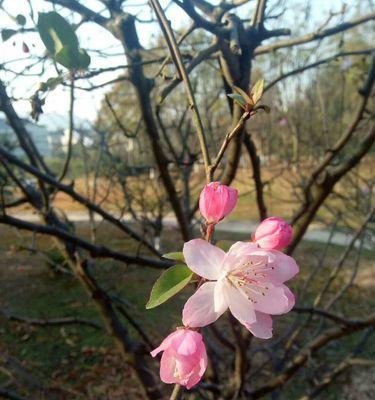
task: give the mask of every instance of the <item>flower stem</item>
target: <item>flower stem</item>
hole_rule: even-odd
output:
[[[210,244],[211,242],[211,238],[213,233],[215,229],[215,224],[210,224],[208,225],[207,226],[206,235],[206,239]]]
[[[179,396],[181,388],[181,385],[177,384],[175,384],[173,391],[170,397],[170,400],[178,400],[180,396]]]

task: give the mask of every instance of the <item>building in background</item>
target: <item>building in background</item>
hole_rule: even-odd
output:
[[[31,136],[34,143],[43,157],[48,158],[55,157],[67,150],[68,132],[68,122],[66,118],[57,114],[53,115],[50,114],[41,116],[39,124],[24,118],[23,120],[25,127]],[[24,156],[24,152],[19,145],[16,135],[4,116],[0,116],[0,143],[19,157]],[[93,142],[91,138],[92,132],[87,125],[80,123],[73,136],[73,144],[77,144],[80,138],[84,137],[84,143],[87,147]]]

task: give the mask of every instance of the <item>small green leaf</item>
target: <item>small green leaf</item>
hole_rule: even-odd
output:
[[[56,62],[60,63],[60,64],[69,69],[71,69],[76,68],[78,61],[78,49],[67,45],[68,46],[63,46],[56,54],[54,58],[55,58]]]
[[[70,24],[61,16],[55,12],[49,12],[47,13],[39,13],[39,16],[37,26],[40,36],[43,42],[51,56],[55,56],[65,46],[76,49],[77,53],[79,48],[79,42],[74,30]]]
[[[243,99],[245,99],[246,103],[252,104],[252,100],[246,92],[242,89],[238,87],[233,85],[233,90],[242,96]]]
[[[25,16],[21,14],[18,14],[15,19],[16,19],[17,24],[21,26],[22,26],[26,25],[26,21],[27,23]]]
[[[17,34],[17,31],[12,29],[2,29],[1,32],[2,41],[4,42],[11,38],[13,35]]]
[[[173,252],[165,254],[161,257],[168,259],[184,262],[185,264],[185,260],[182,252]]]
[[[229,97],[231,98],[243,108],[245,107],[246,103],[246,102],[240,94],[234,93],[232,94],[228,94],[228,98]]]
[[[91,61],[91,59],[87,52],[85,50],[81,49],[79,49],[78,62],[78,68],[81,69],[87,69]]]
[[[45,92],[48,90],[54,90],[59,84],[63,82],[63,80],[64,80],[62,76],[58,76],[56,77],[50,78],[45,82],[41,82],[38,90]]]
[[[260,79],[262,80],[257,81],[255,85],[253,87],[251,91],[250,95],[254,104],[256,104],[261,98],[263,93],[264,87],[264,79]]]
[[[55,60],[59,63],[65,67],[69,69],[83,69],[87,68],[91,60],[89,56],[85,50],[75,48],[67,45],[62,48],[55,56]]]
[[[79,41],[73,28],[65,19],[55,12],[50,12],[48,13],[39,13],[38,25],[37,25],[40,36],[49,53],[55,60],[57,62],[69,69],[86,69],[89,65],[91,60],[90,57],[85,50],[79,48]]]
[[[185,265],[180,265],[180,264],[171,267],[164,272],[162,274],[157,280],[154,285],[151,292],[149,300],[146,305],[146,309],[150,309],[158,306],[166,301],[183,289],[190,281],[194,273]]]

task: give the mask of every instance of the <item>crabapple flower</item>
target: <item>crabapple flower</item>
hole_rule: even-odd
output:
[[[204,187],[200,195],[199,202],[199,208],[202,215],[204,217],[208,224],[216,224],[229,214],[234,208],[237,202],[238,196],[238,191],[228,186],[220,184],[219,182],[211,182]]]
[[[292,238],[292,229],[290,225],[282,219],[277,217],[270,217],[261,222],[255,232],[254,236],[254,240],[261,248],[266,249],[280,250],[287,247],[290,243]]]
[[[263,250],[256,243],[246,242],[238,242],[231,246],[228,253],[202,239],[194,239],[184,244],[183,253],[188,267],[195,273],[208,281],[202,284],[186,303],[183,310],[183,322],[185,326],[194,328],[206,326],[215,321],[228,309],[254,336],[266,339],[272,337],[272,320],[270,315],[284,314],[290,311],[294,305],[294,295],[283,283],[297,274],[299,269],[294,259],[276,250]]]
[[[203,340],[202,335],[198,332],[184,328],[180,328],[165,338],[159,347],[151,352],[152,357],[163,351],[160,364],[160,378],[165,383],[173,383],[182,385],[189,389],[196,385],[201,379],[207,367],[207,356],[205,346]]]

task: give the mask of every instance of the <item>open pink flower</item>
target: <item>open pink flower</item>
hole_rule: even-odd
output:
[[[204,187],[200,195],[199,202],[199,208],[202,215],[209,224],[216,224],[229,214],[237,204],[238,194],[237,190],[217,182],[211,182]]]
[[[249,242],[237,242],[230,248],[228,253],[202,239],[194,239],[184,244],[183,253],[188,267],[194,272],[209,281],[202,284],[186,303],[183,312],[183,322],[186,327],[202,327],[214,322],[229,308],[231,314],[256,336],[262,338],[270,338],[272,334],[272,321],[270,315],[283,314],[289,312],[294,305],[294,297],[291,292],[283,283],[298,273],[298,266],[292,258],[276,250],[263,250],[257,244]]]
[[[292,228],[287,222],[280,218],[276,217],[270,217],[261,222],[261,223],[256,230],[254,235],[254,239],[257,244],[261,247],[265,249],[271,249],[280,250],[287,247],[290,243],[292,239]]]
[[[178,329],[165,338],[159,347],[158,347],[150,353],[154,357],[163,350],[160,366],[160,378],[165,383],[177,383],[189,389],[197,384],[201,379],[207,367],[207,356],[205,347],[202,336],[199,332],[194,331],[187,329]]]

